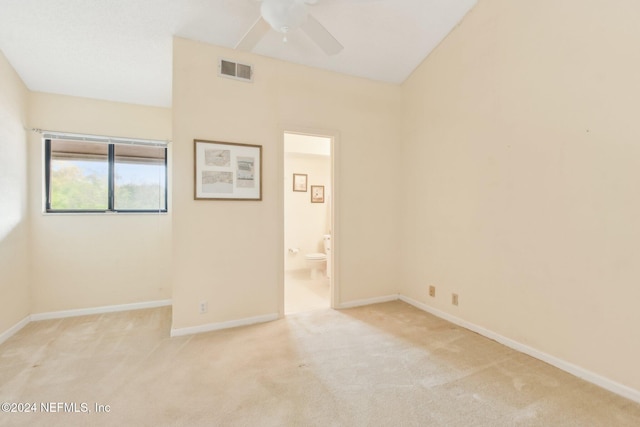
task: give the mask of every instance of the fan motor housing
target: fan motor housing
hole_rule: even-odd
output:
[[[282,33],[286,33],[301,26],[307,20],[308,12],[306,3],[295,0],[263,0],[261,7],[261,15],[273,29]]]

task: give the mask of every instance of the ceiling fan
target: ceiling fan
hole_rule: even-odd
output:
[[[237,45],[236,49],[248,51],[252,50],[265,34],[272,29],[283,34],[283,41],[287,42],[287,34],[291,31],[299,28],[328,55],[335,55],[344,48],[321,23],[309,13],[308,6],[316,4],[319,0],[261,0],[261,15]]]

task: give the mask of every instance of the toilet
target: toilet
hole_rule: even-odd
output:
[[[315,280],[324,277],[324,276],[329,277],[330,265],[330,250],[331,236],[327,234],[323,236],[324,249],[325,253],[310,253],[305,255],[305,257],[307,264],[310,268],[310,278]]]

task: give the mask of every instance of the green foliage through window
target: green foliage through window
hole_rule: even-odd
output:
[[[98,210],[106,210],[108,207],[108,173],[101,175],[94,173],[86,174],[84,170],[79,166],[71,163],[67,165],[57,167],[55,160],[51,172],[51,209],[56,210],[70,210],[75,209]]]
[[[166,148],[154,146],[107,144],[79,141],[55,140],[46,140],[47,211],[166,211]]]

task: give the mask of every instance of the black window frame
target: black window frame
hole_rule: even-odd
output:
[[[157,146],[164,149],[164,168],[165,172],[164,177],[164,207],[159,209],[115,209],[115,146],[120,144],[111,142],[103,143],[108,146],[108,205],[107,209],[51,209],[51,141],[57,138],[45,138],[45,192],[46,196],[45,201],[45,212],[48,213],[168,213],[168,152],[167,147]],[[66,138],[62,137],[58,139],[64,140]]]

